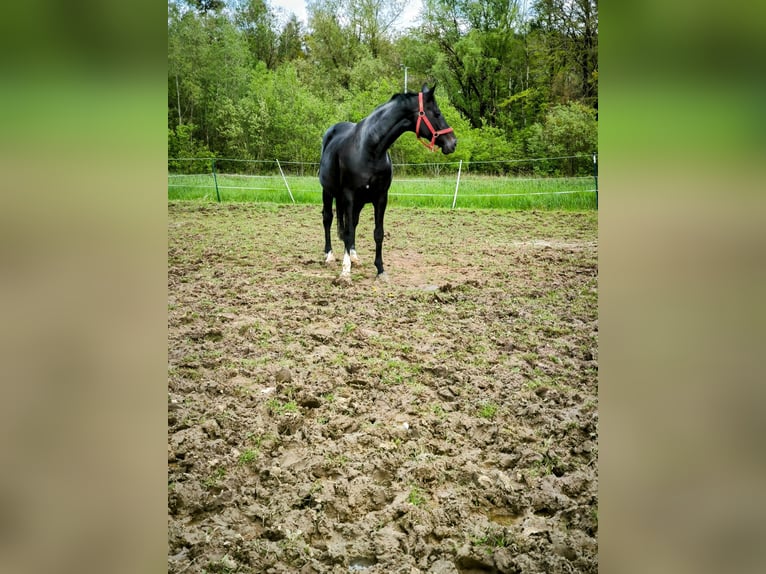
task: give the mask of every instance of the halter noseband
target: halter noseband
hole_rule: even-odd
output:
[[[453,128],[449,127],[445,129],[436,131],[433,127],[424,110],[423,101],[423,93],[419,91],[418,96],[419,107],[418,116],[415,130],[415,134],[418,141],[428,148],[432,153],[434,150],[435,144],[437,137],[446,133],[453,132]],[[420,138],[418,134],[421,121],[423,121],[432,134],[430,144]]]

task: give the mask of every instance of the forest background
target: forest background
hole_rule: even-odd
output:
[[[168,0],[168,167],[170,171],[206,171],[210,162],[177,162],[176,158],[218,158],[318,162],[323,131],[338,121],[358,121],[396,93],[403,92],[406,72],[408,91],[417,91],[423,83],[436,83],[440,109],[460,139],[457,152],[446,159],[441,153],[432,155],[413,138],[401,137],[391,149],[393,163],[417,163],[425,161],[471,161],[473,171],[495,172],[498,160],[586,155],[597,153],[598,67],[598,9],[596,0],[423,0],[422,19],[409,28],[400,21],[408,0],[307,0],[307,24],[264,0]],[[584,175],[593,171],[590,158],[576,161],[535,162],[530,169],[545,175]]]

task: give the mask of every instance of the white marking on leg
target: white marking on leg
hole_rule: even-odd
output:
[[[335,261],[335,258],[333,253],[331,249],[330,251],[327,252],[326,256],[325,263],[331,263]]]
[[[344,254],[342,265],[342,269],[341,276],[350,276],[351,268],[351,258],[347,250]]]
[[[355,264],[359,264],[360,260],[355,249],[351,249],[349,254],[350,256],[351,262]]]

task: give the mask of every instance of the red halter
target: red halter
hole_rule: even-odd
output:
[[[424,110],[423,103],[423,92],[418,93],[419,108],[418,117],[415,130],[416,137],[420,143],[427,147],[430,151],[434,152],[435,142],[438,136],[451,132],[453,132],[453,128],[449,127],[445,129],[436,131],[433,127]],[[420,138],[418,134],[421,121],[423,121],[432,134],[430,144]]]

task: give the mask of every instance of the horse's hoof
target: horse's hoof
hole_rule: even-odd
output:
[[[360,265],[361,261],[356,251],[351,249],[350,254],[350,259],[353,265]]]
[[[389,282],[389,276],[384,272],[381,273],[377,275],[375,280],[376,282],[387,283]]]
[[[334,262],[335,261],[335,257],[332,251],[331,251],[326,254],[325,264],[330,264]]]
[[[350,275],[344,275],[342,274],[335,279],[333,283],[336,285],[345,286],[349,286],[352,284],[352,280]]]

